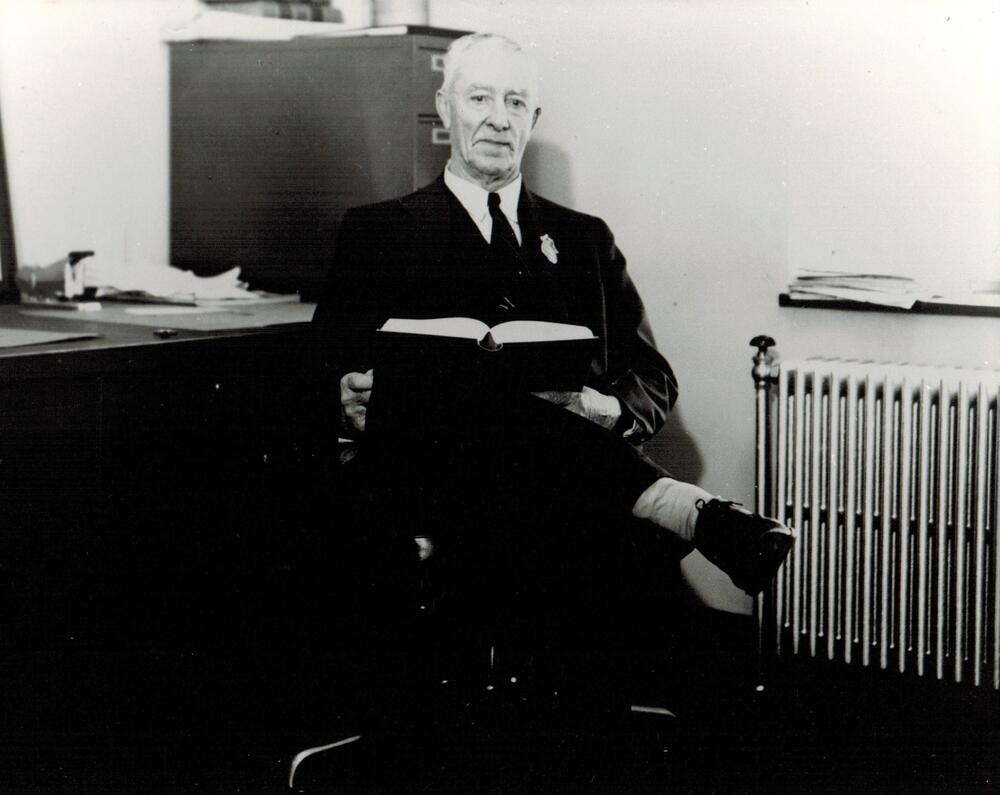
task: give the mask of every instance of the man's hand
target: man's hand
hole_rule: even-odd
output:
[[[622,410],[620,402],[616,397],[605,394],[586,386],[580,392],[570,391],[549,391],[532,393],[539,397],[560,406],[591,421],[608,430],[613,428],[621,416]]]
[[[367,408],[373,383],[373,371],[369,369],[366,373],[350,372],[343,376],[340,382],[340,391],[342,411],[345,421],[350,428],[359,433],[364,432],[365,428]]]

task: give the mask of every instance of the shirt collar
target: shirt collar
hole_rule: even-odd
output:
[[[456,197],[476,223],[481,223],[488,215],[488,209],[487,200],[488,192],[478,185],[459,176],[446,167],[444,173],[445,184]],[[522,181],[520,173],[514,181],[496,191],[500,196],[502,210],[512,224],[517,223],[518,207]]]

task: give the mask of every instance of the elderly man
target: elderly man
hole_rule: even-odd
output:
[[[347,212],[338,238],[332,280],[314,318],[330,336],[332,368],[339,378],[344,431],[364,440],[369,396],[380,387],[373,363],[373,333],[389,318],[476,317],[490,325],[510,319],[546,320],[587,326],[600,339],[582,390],[525,395],[499,428],[464,439],[429,439],[426,446],[399,445],[386,457],[362,448],[359,457],[380,462],[367,470],[372,487],[379,489],[380,520],[404,521],[414,534],[429,526],[447,534],[459,523],[464,543],[474,545],[478,533],[498,532],[553,536],[555,546],[577,544],[586,527],[634,518],[701,550],[750,595],[766,587],[794,541],[791,530],[673,478],[639,453],[635,445],[657,433],[678,393],[673,371],[656,349],[644,309],[609,228],[599,219],[565,208],[529,192],[522,179],[521,160],[541,113],[535,64],[516,42],[496,35],[474,34],[454,41],[446,56],[443,86],[437,93],[437,111],[451,135],[451,157],[442,178],[406,197]],[[446,379],[429,385],[446,403],[450,388]]]

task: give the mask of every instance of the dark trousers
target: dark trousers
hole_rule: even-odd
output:
[[[572,704],[628,704],[623,693],[651,670],[644,660],[662,659],[667,627],[679,601],[679,558],[687,551],[659,536],[651,525],[631,518],[631,506],[646,487],[665,473],[632,446],[586,420],[536,398],[526,398],[510,412],[452,434],[427,434],[417,427],[365,438],[351,461],[335,468],[329,503],[311,534],[294,582],[295,592],[315,594],[295,612],[312,616],[299,644],[308,691],[298,702],[325,715],[344,715],[345,725],[362,732],[393,726],[426,730],[428,713],[441,709],[441,681],[456,683],[456,693],[482,693],[483,676],[507,682],[514,675],[527,692],[562,692]],[[430,537],[435,554],[419,562],[414,536]],[[326,681],[321,705],[310,699],[317,681]]]
[[[375,546],[400,551],[383,557],[396,565],[415,550],[412,536],[426,536],[434,540],[436,578],[452,593],[461,593],[463,603],[508,625],[535,627],[526,635],[550,634],[553,623],[570,636],[578,622],[592,623],[595,617],[618,623],[614,605],[636,588],[639,569],[664,560],[675,564],[683,550],[661,540],[652,526],[631,518],[631,509],[641,492],[666,472],[625,441],[571,412],[532,396],[511,399],[502,413],[459,424],[458,432],[426,434],[420,427],[398,428],[365,441],[349,469],[347,486]]]

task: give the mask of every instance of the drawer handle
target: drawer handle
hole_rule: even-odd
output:
[[[441,53],[431,54],[431,70],[435,72],[444,72],[445,55]]]
[[[432,145],[450,145],[451,141],[450,130],[440,127],[436,127],[431,129],[431,141]]]

